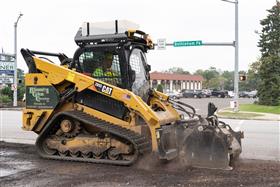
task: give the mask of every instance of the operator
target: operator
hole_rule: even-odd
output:
[[[108,52],[104,54],[104,60],[101,66],[96,68],[92,75],[93,77],[101,79],[104,79],[104,81],[113,84],[117,84],[119,81],[117,75],[118,77],[118,73],[114,72],[112,69],[113,54]]]
[[[92,75],[94,77],[98,77],[96,78],[105,76],[107,77],[108,76],[113,76],[113,72],[111,68],[112,64],[113,56],[111,53],[105,53],[104,58],[104,60],[101,66],[96,68]]]

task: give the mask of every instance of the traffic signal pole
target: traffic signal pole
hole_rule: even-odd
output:
[[[235,1],[229,0],[222,0],[222,1],[236,5],[235,6],[235,46],[234,44],[235,50],[235,63],[234,80],[234,101],[235,103],[234,112],[237,112],[239,109],[238,105],[238,101],[239,95],[238,96],[239,90],[239,84],[238,86],[239,77],[238,73],[239,69],[239,32],[238,11],[238,0],[233,0]]]
[[[222,1],[230,3],[235,4],[235,41],[231,42],[222,42],[218,43],[212,42],[202,42],[201,40],[191,41],[179,41],[171,43],[167,43],[165,39],[160,39],[159,38],[158,43],[153,44],[156,46],[160,49],[165,49],[165,46],[181,47],[200,46],[232,46],[235,48],[234,61],[235,61],[234,66],[234,112],[238,112],[239,108],[238,104],[239,94],[239,33],[238,35],[239,31],[238,25],[239,27],[238,18],[238,0],[230,1],[232,0],[222,0]]]

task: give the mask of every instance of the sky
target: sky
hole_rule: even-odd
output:
[[[0,49],[7,53],[14,54],[14,24],[20,12],[24,14],[18,24],[18,67],[27,71],[27,67],[20,53],[19,52],[21,48],[26,48],[39,51],[65,53],[68,57],[72,57],[77,47],[74,41],[74,37],[78,29],[83,22],[108,21],[119,19],[123,19],[132,21],[140,25],[140,29],[149,34],[155,43],[161,38],[165,38],[168,43],[176,41],[201,40],[204,42],[234,42],[234,4],[224,2],[220,0],[175,0],[171,1],[163,0],[143,0],[139,1],[125,0],[81,0],[77,1],[71,0],[4,0],[1,2],[0,19]],[[169,47],[165,50],[152,50],[147,53],[148,62],[151,66],[153,71],[163,71],[173,67],[180,67],[192,73],[199,69],[207,69],[211,66],[215,67],[220,70],[234,71],[234,47],[229,46],[221,47],[198,46],[196,47]],[[255,31],[261,31],[261,27],[259,21],[267,16],[267,9],[269,9],[275,4],[276,0],[239,0],[239,70],[247,70],[250,64],[257,60],[260,55],[259,49],[257,45],[259,38]]]

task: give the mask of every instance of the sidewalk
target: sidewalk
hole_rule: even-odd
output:
[[[1,108],[0,106],[0,111],[3,110],[7,111],[5,110],[15,111],[19,111],[23,110],[23,107],[13,107]]]
[[[280,121],[280,115],[268,113],[249,112],[245,111],[240,111],[236,113],[227,109],[222,109],[217,112],[217,116],[220,118],[233,119],[239,119],[254,120],[258,120],[275,121]]]

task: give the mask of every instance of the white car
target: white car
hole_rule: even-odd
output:
[[[256,98],[257,96],[257,90],[254,90],[247,93],[248,94],[250,98]]]
[[[182,93],[181,93],[174,91],[169,91],[164,94],[168,95],[170,98],[174,99],[178,99],[182,98]]]
[[[232,91],[228,91],[228,97],[233,98],[234,96],[234,92]]]

